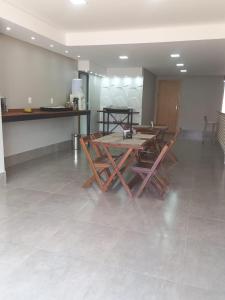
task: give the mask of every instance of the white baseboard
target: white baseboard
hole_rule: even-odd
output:
[[[5,158],[5,164],[6,168],[37,158],[50,154],[62,151],[66,151],[67,150],[72,149],[72,143],[69,139],[69,141],[67,141],[51,145],[28,151],[14,155],[6,157]]]
[[[6,185],[6,172],[2,173],[0,173],[0,187],[2,187]]]

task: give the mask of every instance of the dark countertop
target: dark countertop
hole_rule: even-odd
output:
[[[39,109],[33,109],[33,113],[26,113],[21,109],[9,109],[9,111],[5,113],[2,113],[2,121],[5,122],[27,121],[29,120],[48,119],[53,118],[68,117],[86,115],[90,114],[90,110],[74,111],[62,111],[58,112],[52,111],[54,112],[49,112],[43,111]]]

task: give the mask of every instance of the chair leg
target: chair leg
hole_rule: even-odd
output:
[[[137,175],[135,175],[128,183],[129,188],[132,189],[139,180],[140,182],[140,177]]]
[[[138,174],[142,179],[143,181],[136,195],[137,198],[140,197],[146,187],[150,185],[150,182],[159,192],[160,196],[163,196],[165,192],[167,185],[166,187],[164,182],[160,179],[158,175],[155,175],[151,178],[153,179],[147,179],[148,176],[144,176],[142,173],[138,173]]]
[[[202,137],[202,144],[204,144],[206,140],[207,132],[207,125],[205,125],[203,130]]]
[[[137,198],[139,198],[143,192],[149,180],[149,176],[145,176],[145,178],[143,175],[144,174],[139,174],[142,178],[144,177],[144,179],[142,182],[140,187],[136,195]]]
[[[93,182],[97,181],[96,180],[94,175],[92,176],[86,180],[84,184],[81,186],[84,188],[89,188],[93,183]]]
[[[162,187],[165,189],[167,188],[167,184],[164,179],[164,178],[161,177],[157,174],[155,174],[155,177]]]
[[[96,179],[96,175],[93,175],[85,181],[82,187],[85,188],[89,188],[95,181],[99,186],[100,188],[102,187],[98,184],[101,182]],[[98,176],[101,176],[105,171],[108,177],[108,171],[110,175],[110,171],[107,169],[108,170],[104,169],[100,171],[99,172]]]
[[[165,188],[164,187],[158,179],[159,178],[154,177],[151,182],[156,188],[158,191],[161,197],[163,196],[165,192]]]
[[[216,143],[216,133],[217,131],[216,124],[213,124],[212,127],[212,142],[215,143]]]
[[[173,163],[174,163],[178,162],[178,160],[175,154],[171,151],[169,153],[168,151],[168,156]]]

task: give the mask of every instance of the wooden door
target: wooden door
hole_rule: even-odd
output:
[[[157,124],[167,125],[168,127],[168,131],[174,134],[177,128],[179,112],[179,104],[180,94],[181,84],[179,80],[159,80],[158,83],[157,105],[157,113],[156,118]]]

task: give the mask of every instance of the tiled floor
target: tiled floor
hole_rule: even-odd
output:
[[[179,163],[170,170],[171,187],[164,201],[158,199],[156,195],[147,193],[141,198],[134,201],[129,199],[123,190],[112,191],[106,194],[101,193],[96,186],[85,191],[80,186],[88,174],[88,169],[82,153],[74,159],[72,153],[62,153],[57,156],[49,156],[8,169],[8,186],[0,191],[0,299],[9,300],[151,300],[225,300],[225,174],[222,154],[218,146],[207,144],[203,146],[199,142],[179,141],[177,148]]]

